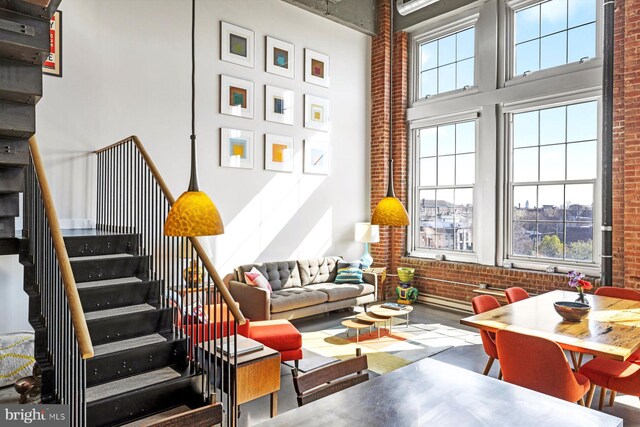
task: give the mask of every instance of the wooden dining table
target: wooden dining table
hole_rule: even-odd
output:
[[[588,316],[579,322],[566,322],[555,310],[553,303],[559,301],[575,301],[579,295],[575,292],[557,290],[536,296],[483,313],[462,319],[462,324],[493,332],[504,329],[550,339],[571,352],[584,353],[620,361],[624,361],[640,347],[640,302],[636,301],[586,294],[591,308]]]

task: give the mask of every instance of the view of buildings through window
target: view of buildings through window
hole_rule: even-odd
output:
[[[512,255],[531,257],[563,259],[589,262],[593,261],[593,208],[595,185],[597,174],[597,101],[513,114],[512,131]]]
[[[420,129],[417,136],[419,143],[419,160],[417,166],[419,173],[419,230],[418,247],[422,248],[473,251],[473,187],[475,180],[475,157],[476,125],[475,120],[457,123]]]

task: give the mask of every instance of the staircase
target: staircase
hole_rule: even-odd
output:
[[[20,242],[15,233],[15,219],[19,214],[19,194],[24,190],[24,167],[29,164],[28,139],[35,133],[35,106],[42,96],[42,64],[49,53],[49,23],[61,0],[0,0],[0,255],[19,253]]]
[[[66,235],[64,239],[94,349],[94,357],[86,361],[86,380],[87,426],[110,426],[175,407],[184,406],[194,409],[206,404],[200,388],[201,375],[190,368],[187,357],[187,337],[181,338],[173,332],[173,308],[161,307],[159,292],[162,284],[156,280],[149,280],[149,256],[138,255],[138,236],[131,234],[104,233],[89,230]],[[222,406],[217,403],[218,415],[210,424],[222,422]]]

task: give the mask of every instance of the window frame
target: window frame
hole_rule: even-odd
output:
[[[480,14],[476,11],[464,17],[451,21],[445,22],[433,29],[421,32],[411,37],[411,49],[410,56],[415,59],[411,62],[410,71],[412,84],[409,89],[409,98],[412,104],[417,105],[428,102],[435,99],[440,99],[454,97],[477,92],[478,86],[478,67],[477,56],[478,50],[476,25]],[[439,93],[422,98],[420,98],[420,88],[421,80],[419,77],[421,72],[420,67],[420,45],[428,43],[457,33],[470,28],[474,28],[474,44],[473,48],[474,54],[474,84],[465,88],[461,88]]]
[[[506,26],[505,41],[504,82],[505,86],[516,85],[527,81],[543,79],[558,76],[564,74],[570,74],[582,70],[592,68],[601,68],[603,63],[602,55],[603,43],[602,39],[603,35],[603,21],[602,0],[596,0],[596,43],[595,50],[596,56],[583,61],[572,62],[531,72],[525,75],[519,75],[515,74],[515,15],[517,11],[546,2],[550,0],[506,0],[506,12],[504,17]]]
[[[538,100],[505,106],[502,112],[504,117],[505,159],[505,175],[504,180],[505,190],[503,208],[505,212],[503,227],[503,266],[533,270],[549,270],[565,273],[571,270],[579,270],[586,274],[598,275],[600,271],[601,235],[599,231],[602,218],[601,205],[602,166],[601,162],[602,134],[601,120],[602,116],[602,101],[600,93],[591,93],[560,97],[550,100]],[[594,186],[592,219],[593,223],[593,258],[591,262],[583,262],[576,260],[572,260],[514,255],[512,247],[513,240],[512,227],[514,219],[513,198],[513,187],[522,183],[513,183],[513,115],[515,114],[583,103],[595,101],[597,105],[597,124],[598,122],[596,149],[597,153],[596,159],[597,169],[596,178],[592,179],[553,181],[539,181],[533,185],[571,184],[577,181],[584,183],[591,180]],[[561,223],[566,226],[566,216]]]
[[[451,261],[470,262],[477,263],[478,259],[476,242],[478,238],[478,229],[476,225],[476,205],[478,196],[476,190],[479,158],[477,154],[479,145],[479,120],[480,115],[478,111],[460,113],[459,114],[415,121],[410,124],[411,137],[410,142],[410,167],[409,180],[411,187],[409,194],[410,215],[412,224],[419,224],[419,204],[420,200],[419,193],[424,187],[419,185],[419,166],[420,160],[418,135],[420,130],[434,127],[474,121],[475,127],[474,161],[475,167],[473,184],[458,185],[429,186],[429,189],[439,189],[472,188],[473,194],[472,198],[473,208],[472,222],[473,226],[472,236],[474,251],[463,251],[440,248],[422,248],[417,246],[420,236],[420,227],[410,227],[410,232],[407,233],[407,241],[409,249],[408,255],[415,258],[444,259]]]

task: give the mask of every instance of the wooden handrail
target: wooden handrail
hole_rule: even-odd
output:
[[[33,165],[39,182],[45,214],[48,221],[56,256],[60,270],[71,317],[78,343],[79,349],[83,359],[88,359],[94,357],[94,351],[73,273],[59,223],[58,218],[43,164],[39,149],[35,136],[32,136],[29,140],[29,144],[33,161]]]
[[[246,320],[232,296],[223,282],[204,249],[196,237],[189,237],[190,242],[201,260],[207,272],[220,292],[224,301],[230,309],[235,319],[239,325],[245,324]],[[101,149],[94,151],[95,154],[99,154],[105,151],[115,148],[132,140],[143,157],[153,176],[157,182],[167,200],[171,206],[175,203],[175,199],[145,148],[137,136],[133,135],[129,137]]]

